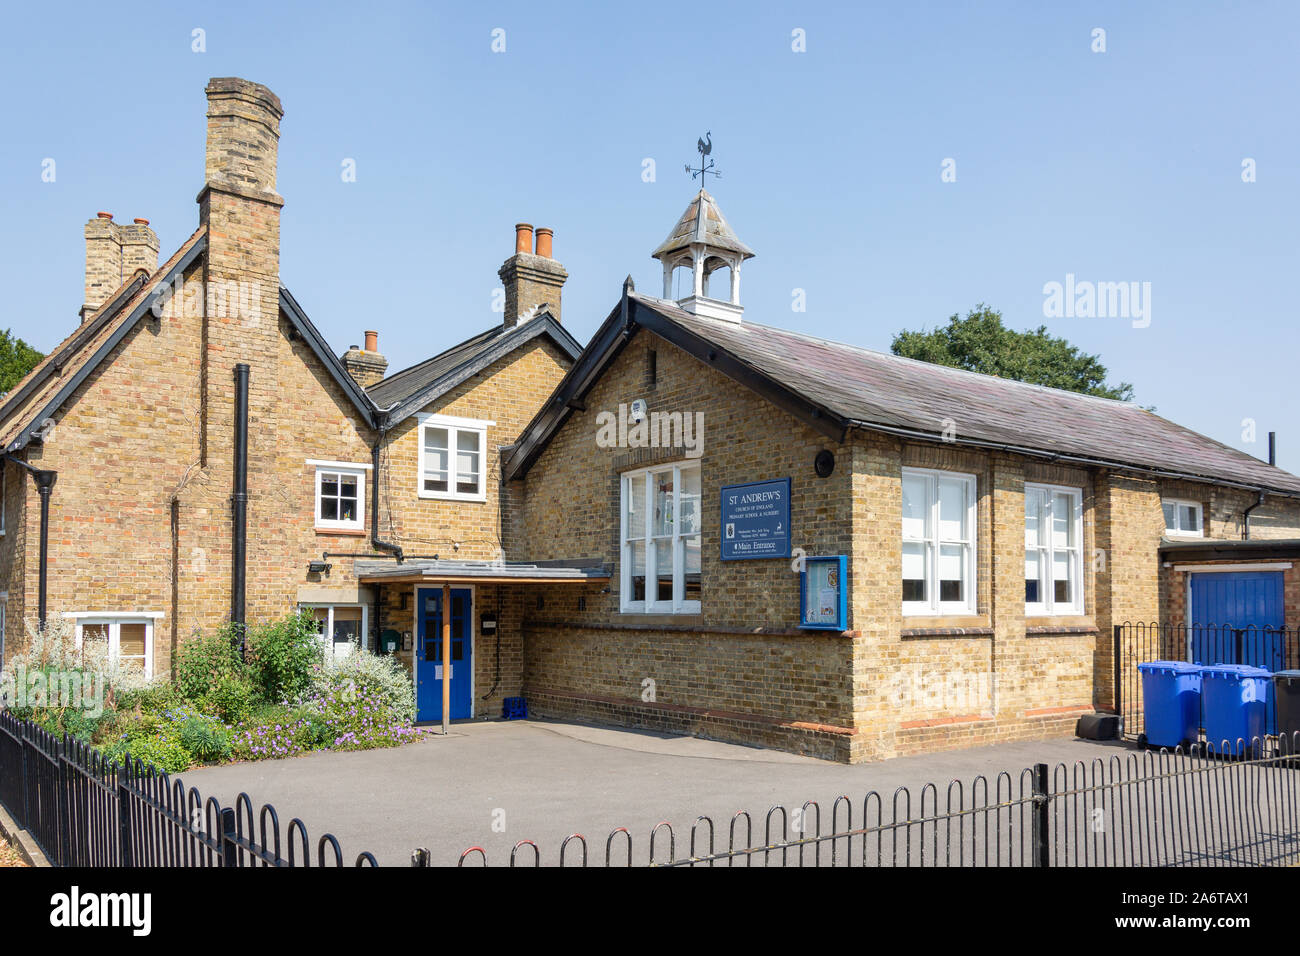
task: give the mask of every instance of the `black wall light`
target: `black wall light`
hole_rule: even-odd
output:
[[[309,563],[309,573],[320,574],[329,574],[331,567],[330,563],[319,561],[313,561]]]
[[[831,475],[834,469],[835,463],[835,458],[833,453],[828,450],[824,449],[817,452],[814,461],[814,466],[816,474],[820,477],[825,478]]]

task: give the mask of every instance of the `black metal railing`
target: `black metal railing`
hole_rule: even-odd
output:
[[[760,816],[743,810],[721,821],[699,815],[686,831],[662,821],[641,836],[617,827],[600,844],[574,832],[550,850],[525,839],[493,859],[482,846],[462,852],[458,865],[563,866],[731,866],[1000,867],[1289,865],[1300,862],[1300,738],[1299,734],[1170,751],[1125,751],[1087,762],[1048,764],[947,784],[869,793],[859,800],[840,795],[826,807],[812,800],[792,809],[776,805]],[[245,793],[230,808],[141,763],[112,764],[83,744],[0,713],[0,800],[54,864],[70,866],[283,867],[345,865],[340,843],[328,833],[313,845],[303,822],[295,817],[284,829],[274,806],[256,807]],[[420,848],[411,855],[416,867],[452,863]],[[371,853],[360,853],[354,865],[377,866]]]
[[[337,838],[325,833],[312,850],[306,826],[296,817],[283,830],[276,809],[268,803],[256,811],[249,795],[241,793],[230,808],[146,764],[128,759],[124,765],[105,760],[99,752],[73,738],[51,734],[33,723],[0,712],[0,800],[19,826],[29,832],[52,864],[60,866],[128,867],[153,866],[204,867],[257,867],[344,866],[344,856]],[[377,866],[374,855],[364,852],[356,857],[355,866]]]
[[[686,838],[665,821],[652,827],[641,843],[627,828],[618,828],[594,846],[579,832],[565,838],[551,856],[532,840],[517,841],[506,856],[493,860],[482,846],[469,847],[459,857],[459,865],[559,866],[807,866],[922,867],[1203,866],[1290,865],[1300,861],[1300,747],[1299,735],[1214,747],[1198,744],[1188,751],[1128,752],[1089,762],[1039,764],[1015,774],[976,777],[968,787],[955,780],[942,790],[932,783],[914,791],[901,786],[889,795],[872,792],[856,804],[846,796],[837,797],[824,819],[819,805],[811,801],[796,810],[773,806],[757,828],[754,816],[742,810],[720,828],[708,815],[696,818]],[[436,865],[429,850],[420,848],[411,857],[414,866]]]
[[[1124,719],[1124,734],[1131,739],[1137,739],[1144,731],[1142,678],[1137,665],[1158,660],[1175,660],[1203,664],[1249,664],[1273,671],[1300,668],[1300,630],[1289,628],[1236,627],[1229,625],[1200,625],[1137,623],[1125,623],[1114,627],[1114,649],[1116,710]],[[1275,727],[1275,701],[1271,694],[1268,700],[1268,727]]]

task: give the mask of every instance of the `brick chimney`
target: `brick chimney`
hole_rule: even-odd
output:
[[[365,349],[353,345],[341,358],[343,365],[358,384],[365,388],[383,379],[388,365],[387,360],[378,350],[378,332],[367,330],[365,334]]]
[[[84,227],[85,245],[85,276],[83,305],[79,313],[82,322],[102,305],[122,284],[122,255],[120,226],[113,222],[113,214],[108,212],[99,212],[96,217],[89,220]]]
[[[97,310],[139,269],[146,269],[150,275],[159,267],[159,241],[146,219],[135,219],[133,224],[116,224],[110,212],[99,212],[96,217],[88,221],[84,228],[86,246],[84,299],[80,314],[82,323]]]
[[[234,389],[232,371],[237,362],[249,365],[249,421],[273,421],[278,415],[279,367],[278,352],[282,345],[279,308],[279,261],[281,197],[276,191],[278,144],[283,107],[278,97],[265,86],[239,78],[210,78],[207,87],[207,134],[205,152],[205,182],[198,194],[200,221],[208,229],[201,273],[185,280],[200,280],[203,288],[203,385],[201,461],[207,466],[225,474],[233,454]],[[275,482],[258,471],[274,458],[273,429],[251,428],[249,435],[250,527],[261,521],[273,523],[271,514],[262,513],[259,495]],[[257,605],[250,585],[250,608]]]
[[[136,271],[143,269],[151,276],[159,267],[159,240],[146,219],[136,218],[132,224],[120,226],[120,233],[122,252],[122,272],[123,280],[129,279]]]
[[[536,229],[536,247],[534,252],[534,229],[530,223],[517,223],[516,228],[515,254],[506,260],[498,271],[505,289],[505,309],[504,326],[509,329],[543,311],[547,311],[558,321],[561,317],[561,289],[569,274],[562,265],[552,257],[553,229],[541,228]]]

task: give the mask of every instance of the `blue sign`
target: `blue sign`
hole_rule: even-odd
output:
[[[790,557],[790,501],[791,481],[789,477],[781,479],[721,487],[721,560],[729,560]]]
[[[800,627],[806,629],[818,629],[844,631],[847,625],[847,555],[825,557],[807,557],[800,581]]]

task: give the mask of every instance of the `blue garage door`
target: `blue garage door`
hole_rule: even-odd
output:
[[[1279,571],[1253,571],[1249,572],[1199,572],[1190,574],[1191,623],[1192,627],[1191,644],[1192,660],[1198,663],[1244,663],[1276,670],[1283,668],[1283,574]]]

